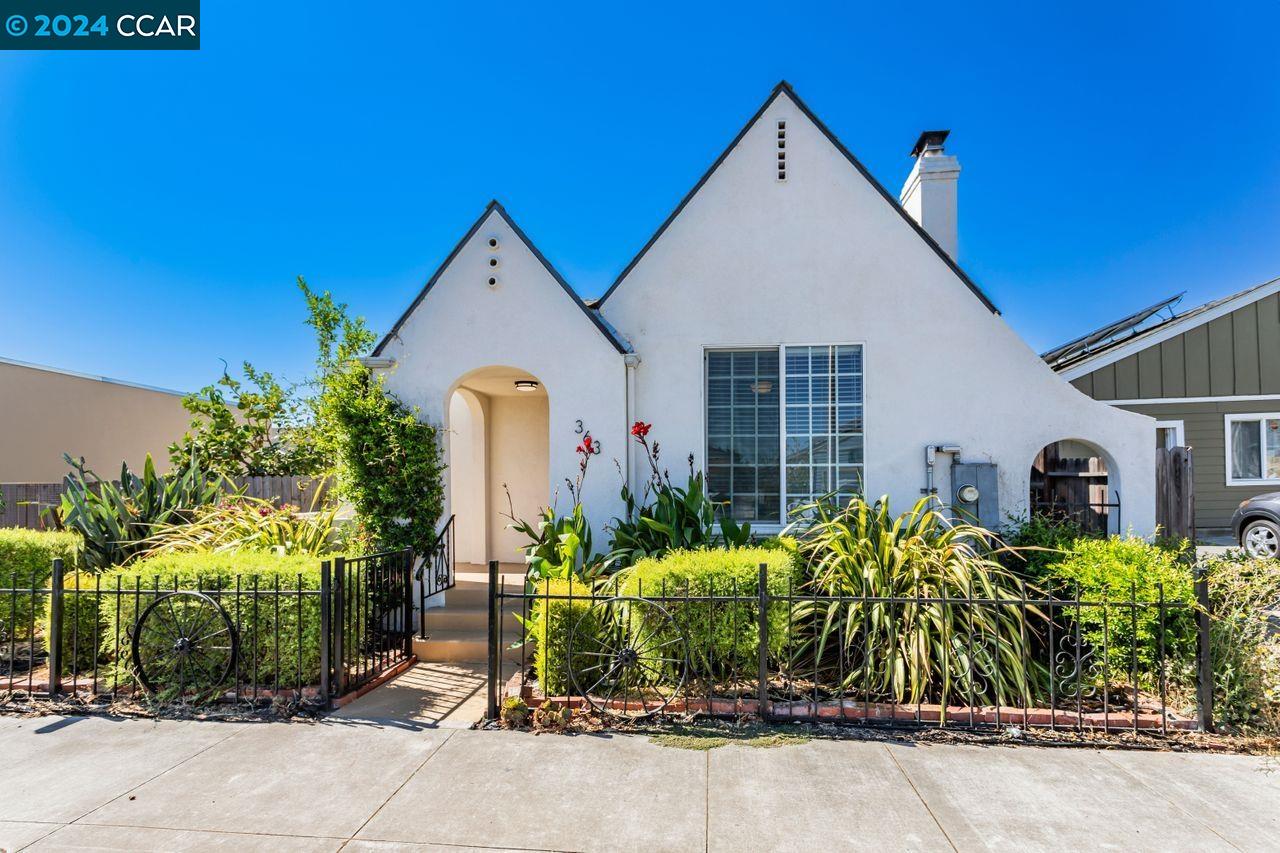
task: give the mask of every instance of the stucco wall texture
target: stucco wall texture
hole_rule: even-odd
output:
[[[928,444],[960,445],[963,460],[997,463],[1002,516],[1026,512],[1030,466],[1042,446],[1065,438],[1086,441],[1102,450],[1124,502],[1123,524],[1144,535],[1154,532],[1154,425],[1150,418],[1093,401],[1052,372],[849,160],[785,89],[780,91],[676,217],[601,304],[600,313],[635,350],[634,390],[629,392],[623,356],[495,210],[488,211],[380,353],[395,359],[390,386],[434,421],[444,420],[448,395],[470,371],[492,365],[518,366],[541,379],[549,398],[547,500],[574,470],[575,425],[580,419],[603,444],[603,460],[615,458],[625,467],[630,420],[649,421],[675,476],[689,452],[701,467],[705,448],[704,354],[707,348],[862,343],[865,357],[865,493],[872,498],[885,494],[900,512],[918,499],[925,483],[924,450]],[[610,462],[594,462],[583,501],[597,529],[618,512],[618,484]],[[787,179],[777,180],[776,124],[787,122]],[[488,285],[491,237],[501,245],[497,286]],[[937,487],[948,496],[948,458],[942,457]]]

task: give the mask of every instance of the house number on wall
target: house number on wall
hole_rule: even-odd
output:
[[[575,421],[575,434],[582,435],[587,432],[583,422],[580,418]],[[593,438],[592,440],[591,453],[594,455],[599,455],[601,451],[601,443],[597,440]]]

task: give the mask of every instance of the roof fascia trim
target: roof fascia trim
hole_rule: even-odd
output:
[[[4,357],[0,357],[0,364],[25,368],[80,379],[100,382],[117,386],[181,397],[189,396],[189,392],[182,391],[99,375],[92,374]]]
[[[461,250],[472,238],[492,213],[496,212],[522,241],[565,292],[619,353],[625,354],[631,352],[630,344],[623,339],[595,312],[588,308],[563,277],[514,221],[497,200],[492,200],[435,271],[420,292],[372,352],[373,357],[380,356],[391,341],[398,337],[399,332]]]

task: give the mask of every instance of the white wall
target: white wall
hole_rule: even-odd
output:
[[[469,374],[490,366],[511,366],[535,375],[547,392],[549,460],[542,501],[549,502],[563,480],[577,472],[574,449],[582,438],[575,432],[579,419],[604,446],[585,485],[585,499],[598,537],[604,524],[621,511],[617,477],[609,458],[623,455],[627,438],[624,367],[621,354],[570,298],[495,208],[489,211],[382,353],[398,362],[388,373],[388,387],[406,402],[420,406],[423,420],[448,425],[446,403],[453,389]],[[498,257],[497,287],[488,286],[490,257]],[[560,509],[567,512],[568,496],[560,489]],[[492,252],[486,242],[492,237],[499,240],[498,251]]]
[[[488,560],[487,521],[489,513],[486,486],[488,479],[486,460],[486,413],[488,397],[466,389],[459,389],[450,397],[449,418],[449,454],[447,462],[450,509],[455,516],[454,529],[457,562],[483,564]]]
[[[541,508],[547,503],[549,423],[549,408],[546,394],[512,397],[495,396],[490,399],[488,440],[489,452],[488,491],[490,496],[488,540],[490,558],[506,562],[524,562],[519,548],[528,542],[524,536],[507,528],[511,520],[507,517],[513,506],[515,517],[533,522]]]
[[[602,312],[630,341],[642,360],[637,370],[636,417],[654,423],[654,435],[674,460],[693,450],[700,464],[704,453],[703,347],[849,342],[865,344],[866,489],[869,496],[887,495],[900,511],[918,499],[924,483],[923,447],[930,443],[961,444],[965,459],[999,464],[1001,513],[1026,512],[1031,461],[1045,444],[1064,438],[1091,440],[1119,460],[1125,524],[1146,535],[1154,529],[1154,455],[1151,420],[1093,401],[1053,374],[1001,318],[993,314],[784,94],[778,98],[605,303]],[[787,181],[776,180],[775,122],[787,120]],[[940,457],[938,488],[946,495],[949,459]]]

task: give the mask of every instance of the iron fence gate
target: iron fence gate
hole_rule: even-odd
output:
[[[412,578],[413,550],[407,549],[353,558],[337,557],[333,563],[332,624],[329,632],[333,645],[332,655],[335,693],[340,696],[365,685],[412,657],[413,615]]]

